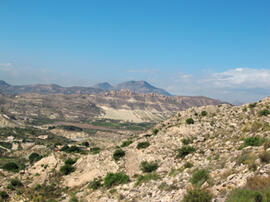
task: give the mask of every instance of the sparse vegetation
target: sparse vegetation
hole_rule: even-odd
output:
[[[155,136],[159,131],[158,129],[153,129],[152,131]]]
[[[258,115],[259,113],[259,116],[266,116],[270,114],[270,111],[268,109],[264,109],[264,110],[259,111]]]
[[[193,139],[191,138],[185,138],[181,140],[184,145],[187,145],[193,143]]]
[[[186,122],[188,125],[193,124],[194,124],[194,120],[192,118],[188,118],[187,120],[186,118]]]
[[[137,144],[137,149],[142,149],[146,148],[150,146],[150,143],[148,142],[141,142]]]
[[[197,189],[193,189],[195,190],[189,190],[187,194],[185,195],[183,201],[181,202],[211,202],[212,200],[212,195],[209,191],[205,190]]]
[[[100,178],[95,178],[94,180],[89,183],[88,188],[94,190],[96,190],[102,187],[102,179]]]
[[[244,142],[244,147],[251,146],[260,146],[267,140],[264,138],[262,138],[258,136],[254,136],[256,137],[250,137],[245,139]]]
[[[69,153],[80,153],[82,150],[78,147],[74,145],[73,144],[70,148],[68,145],[63,145],[65,146],[61,148],[61,152],[62,151]]]
[[[197,150],[193,147],[191,146],[187,146],[185,145],[183,146],[179,149],[178,150],[177,158],[183,158],[189,154],[194,152]]]
[[[116,152],[113,153],[113,159],[117,161],[121,158],[125,156],[125,151],[122,150],[122,149],[118,149],[114,151]]]
[[[256,102],[254,103],[252,103],[247,106],[250,108],[255,108],[257,104]]]
[[[184,165],[185,170],[187,168],[192,168],[193,166],[193,164],[189,162],[186,162]]]
[[[107,188],[109,188],[116,185],[123,184],[127,183],[129,180],[129,175],[128,177],[125,173],[121,172],[117,172],[119,173],[107,173],[107,174],[104,180],[104,186]]]
[[[206,111],[202,111],[201,114],[201,116],[207,116],[207,112]]]
[[[123,141],[121,145],[121,147],[126,147],[133,143],[133,141],[131,140],[125,140],[127,141]]]
[[[194,172],[192,176],[191,181],[192,184],[197,186],[199,187],[206,182],[209,178],[209,171],[205,169],[200,169],[202,170],[198,170]]]
[[[137,182],[136,180],[135,186],[137,186],[143,183],[146,183],[152,180],[156,181],[157,180],[161,179],[161,178],[157,173],[153,172],[152,173],[148,173],[145,175],[139,175],[137,178]]]
[[[12,162],[7,162],[9,163],[4,164],[2,168],[5,170],[13,172],[18,172],[20,169],[18,165],[16,163]]]
[[[259,157],[261,160],[261,162],[265,163],[269,163],[270,161],[270,151],[266,151],[262,152],[259,156]]]
[[[89,142],[85,141],[86,142],[82,142],[82,145],[86,147],[87,147],[91,146],[89,144]]]
[[[41,158],[42,160],[42,156],[37,153],[33,152],[35,153],[31,153],[29,156],[29,160],[31,164],[32,163],[39,161]]]
[[[65,159],[65,164],[68,165],[72,165],[76,163],[76,160],[69,158],[66,160]]]
[[[0,199],[5,200],[9,198],[9,196],[6,191],[0,191]]]
[[[140,164],[142,172],[146,172],[149,173],[154,171],[157,170],[158,166],[159,167],[157,162],[150,162],[145,161],[141,162],[141,166]]]
[[[90,149],[90,153],[92,154],[96,154],[100,153],[101,149],[98,147],[94,147]]]
[[[75,171],[75,167],[71,166],[73,165],[66,164],[64,165],[60,168],[60,172],[64,175],[67,175]]]

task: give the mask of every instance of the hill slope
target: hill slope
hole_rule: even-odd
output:
[[[214,106],[193,107],[179,112],[171,118],[157,125],[153,129],[134,138],[128,142],[116,144],[107,144],[97,155],[86,148],[82,148],[84,152],[76,153],[76,151],[69,153],[62,151],[52,152],[36,163],[27,167],[23,175],[13,175],[9,172],[3,170],[2,187],[6,187],[8,178],[18,176],[24,184],[21,197],[38,197],[54,198],[61,201],[68,201],[71,197],[87,201],[182,201],[187,194],[191,190],[207,198],[213,197],[218,202],[224,201],[228,198],[232,201],[239,201],[240,197],[247,197],[242,200],[245,201],[260,198],[269,200],[267,193],[270,187],[269,171],[270,167],[270,114],[269,110],[270,97],[260,102],[241,106],[231,106],[226,104]],[[61,174],[60,168],[68,157],[78,160],[72,165],[74,169],[66,175]],[[41,190],[54,181],[54,190],[57,190],[58,195],[54,192],[46,196]],[[6,190],[15,200],[19,192]],[[244,187],[246,191],[237,190],[231,195],[232,191]],[[72,196],[67,195],[71,190],[76,194]],[[125,152],[117,151],[117,146]],[[35,188],[38,184],[42,184],[39,189]]]

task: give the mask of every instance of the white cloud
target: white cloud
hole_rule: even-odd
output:
[[[181,95],[200,95],[207,96],[235,103],[238,102],[252,102],[263,98],[270,95],[270,70],[266,69],[242,68],[235,68],[222,72],[201,72],[201,74],[189,74],[179,73],[172,76],[172,79],[168,79],[169,82],[166,83],[166,89],[174,94]]]
[[[236,68],[223,72],[219,73],[215,73],[211,75],[206,79],[201,81],[202,83],[206,82],[212,84],[216,87],[223,88],[242,88],[246,89],[257,88],[270,88],[270,70],[266,69],[262,69],[242,68]]]

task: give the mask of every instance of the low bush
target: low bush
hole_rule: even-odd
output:
[[[65,159],[65,164],[68,165],[72,165],[76,163],[76,160],[69,158],[66,160]]]
[[[193,189],[195,190],[189,190],[186,195],[185,194],[183,201],[181,202],[211,202],[212,200],[212,195],[209,191],[205,190],[197,189]]]
[[[133,141],[131,140],[128,140],[124,141],[121,145],[121,147],[126,147],[133,143]]]
[[[187,120],[186,118],[186,122],[188,125],[193,124],[194,124],[194,120],[192,118],[188,118]]]
[[[229,202],[262,202],[263,200],[263,195],[258,191],[246,189],[238,189],[234,191],[233,191],[226,201]]]
[[[183,158],[189,154],[194,152],[197,150],[195,148],[191,146],[185,146],[187,145],[184,146],[179,149],[178,150],[177,158]]]
[[[161,178],[157,173],[153,172],[154,173],[148,173],[145,175],[139,175],[137,178],[137,182],[136,180],[135,186],[137,186],[143,183],[146,183],[152,180],[156,180],[154,181],[161,179]]]
[[[261,162],[265,163],[269,163],[270,161],[270,151],[265,151],[259,155],[259,157],[261,160]]]
[[[270,111],[266,109],[262,110],[258,112],[259,116],[266,116],[270,114]]]
[[[42,156],[37,153],[33,152],[35,153],[31,153],[29,156],[29,160],[31,164],[32,163],[39,161],[41,158],[42,160]]]
[[[158,129],[153,129],[152,131],[155,136],[159,131]]]
[[[256,102],[254,103],[252,103],[247,106],[250,108],[255,108],[257,104]]]
[[[157,170],[158,166],[159,167],[157,162],[150,162],[145,161],[141,162],[141,168],[142,172],[146,172],[149,173],[154,171]]]
[[[94,179],[94,180],[89,183],[88,188],[94,190],[96,190],[100,188],[101,186],[102,188],[102,182],[101,184],[102,180],[103,179],[97,178]]]
[[[90,146],[89,142],[86,141],[82,143],[83,146],[88,147]]]
[[[193,143],[193,139],[189,138],[185,138],[181,140],[184,145],[187,145]]]
[[[5,200],[9,198],[9,196],[6,191],[0,191],[0,199]]]
[[[22,183],[19,179],[15,178],[10,180],[10,184],[15,187],[20,187],[24,185]]]
[[[69,153],[80,153],[82,150],[78,147],[74,145],[73,144],[70,148],[68,145],[66,145],[59,151],[63,151]]]
[[[193,164],[189,162],[186,162],[184,165],[185,170],[187,168],[192,168],[193,166]]]
[[[113,153],[113,159],[117,161],[121,158],[125,156],[125,151],[122,150],[122,149],[118,149],[114,151],[116,152]]]
[[[95,154],[101,153],[100,152],[101,149],[98,147],[92,147],[94,148],[90,148],[90,153]]]
[[[207,114],[207,112],[206,111],[202,111],[201,114],[201,116],[206,116]]]
[[[16,163],[12,162],[7,162],[9,163],[4,164],[2,168],[5,170],[13,172],[18,172],[20,169],[18,165]]]
[[[66,164],[64,165],[60,168],[60,172],[64,175],[67,175],[75,171],[75,167],[71,166],[73,165]]]
[[[251,146],[260,146],[267,140],[263,138],[258,137],[260,136],[256,136],[254,137],[250,137],[245,139],[244,142],[244,147]]]
[[[141,142],[137,144],[137,149],[142,149],[146,148],[150,146],[150,143],[148,142]]]
[[[205,169],[200,169],[202,170],[198,170],[193,173],[191,180],[191,182],[193,185],[200,186],[206,182],[209,178],[209,171]]]
[[[125,173],[121,172],[117,172],[119,173],[107,173],[107,174],[104,180],[104,186],[107,188],[109,188],[116,185],[123,184],[127,183],[129,180],[129,175],[128,177]]]

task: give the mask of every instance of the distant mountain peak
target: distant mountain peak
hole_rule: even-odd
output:
[[[117,85],[116,85],[115,89],[119,90],[126,89],[133,91],[137,93],[156,93],[168,96],[170,96],[172,95],[165,90],[154,86],[153,86],[147,82],[143,80],[138,81],[132,80],[131,81],[123,82]]]
[[[9,87],[10,85],[3,80],[0,80],[0,87]]]
[[[109,83],[107,82],[101,82],[103,83],[99,83],[93,86],[94,88],[98,88],[104,90],[111,90],[115,88]]]

